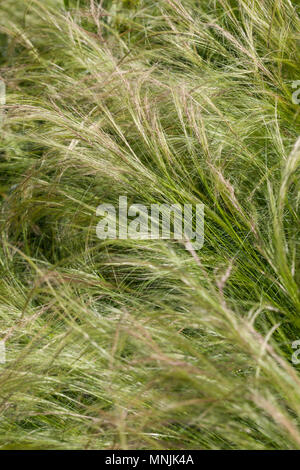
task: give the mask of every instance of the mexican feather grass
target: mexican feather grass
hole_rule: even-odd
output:
[[[1,248],[0,265],[0,339],[5,342],[6,362],[0,365],[0,448],[5,449],[300,449],[300,366],[292,362],[292,343],[300,338],[300,273],[299,226],[300,106],[292,102],[292,82],[300,78],[300,22],[298,2],[287,0],[158,0],[124,1],[0,0],[0,55],[1,77],[7,87],[0,141]],[[170,240],[98,240],[95,230],[97,206],[102,203],[118,204],[119,195],[127,195],[129,203],[205,204],[205,238],[202,250],[193,250],[189,243]]]

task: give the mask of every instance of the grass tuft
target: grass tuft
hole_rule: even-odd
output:
[[[0,448],[9,449],[300,449],[300,368],[292,362],[292,342],[300,338],[300,306],[299,195],[300,133],[299,108],[292,100],[292,83],[299,78],[299,6],[295,1],[175,0],[103,0],[7,0],[0,5],[0,77],[6,84],[5,116],[0,137],[1,254],[0,259],[0,333],[6,347],[6,364],[0,364]],[[119,195],[127,195],[129,203],[205,204],[205,242],[200,252],[173,240],[99,240],[96,236],[96,207],[102,203],[118,204]]]

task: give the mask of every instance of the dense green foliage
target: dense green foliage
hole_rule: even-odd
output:
[[[0,263],[0,333],[6,345],[6,364],[0,364],[0,446],[4,449],[239,449],[300,449],[300,367],[292,363],[292,342],[300,338],[300,268],[299,225],[300,107],[292,102],[292,82],[300,78],[300,20],[298,3],[287,0],[122,0],[0,0],[0,75],[6,84],[7,101],[0,141],[1,250]],[[99,240],[95,233],[97,205],[105,202],[117,205],[119,195],[126,195],[131,203],[205,203],[205,240],[203,248],[195,253],[187,243],[168,240]]]

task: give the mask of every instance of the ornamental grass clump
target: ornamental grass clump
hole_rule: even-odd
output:
[[[300,449],[300,367],[300,342],[300,280],[299,213],[300,119],[297,81],[300,77],[300,19],[297,1],[199,0],[101,0],[6,0],[0,3],[0,76],[2,84],[0,151],[1,240],[0,271],[0,326],[2,359],[0,365],[0,448],[7,449]],[[129,204],[204,205],[204,244],[197,250],[189,239],[97,238],[97,206],[107,203],[117,208],[120,196],[126,196]]]

